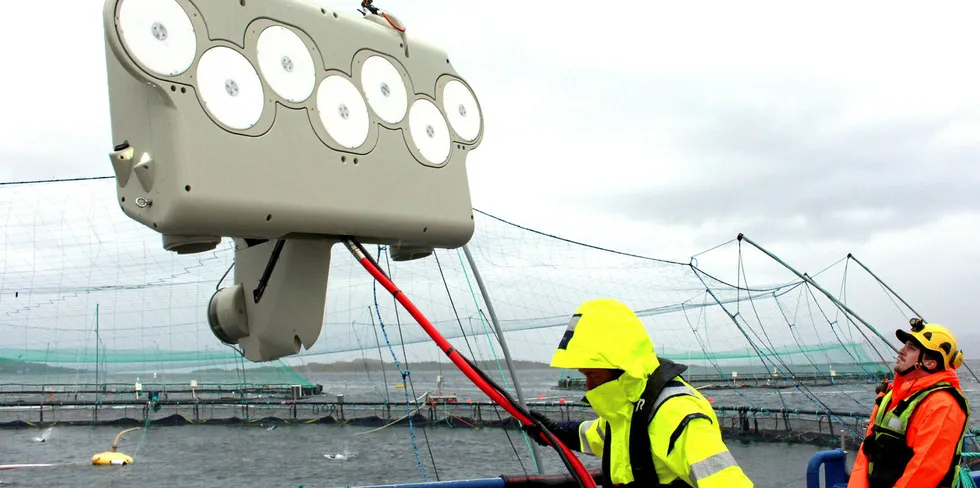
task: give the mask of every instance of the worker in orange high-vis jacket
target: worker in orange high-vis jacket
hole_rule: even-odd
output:
[[[897,355],[894,386],[880,389],[865,440],[857,454],[847,488],[925,488],[958,486],[962,440],[968,428],[969,405],[961,390],[955,369],[963,363],[963,356],[952,333],[941,325],[925,323],[921,319],[912,318],[910,333],[900,329],[895,333],[904,346]]]

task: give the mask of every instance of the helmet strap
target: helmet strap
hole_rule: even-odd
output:
[[[898,373],[899,375],[904,376],[922,367],[922,366],[921,362],[917,362],[916,364]]]
[[[904,376],[918,369],[922,369],[927,372],[930,372],[924,367],[923,360],[924,354],[924,350],[920,350],[918,358],[915,364],[911,367],[903,371],[899,372],[899,376],[900,375]]]

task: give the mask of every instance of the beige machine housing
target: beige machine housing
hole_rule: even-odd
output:
[[[470,240],[474,226],[465,162],[467,154],[483,141],[482,111],[468,84],[457,74],[444,50],[412,36],[391,13],[344,13],[301,0],[106,0],[103,13],[113,149],[109,155],[116,178],[118,203],[125,214],[161,234],[164,248],[181,254],[211,251],[227,236],[236,239],[235,285],[219,290],[207,308],[210,326],[223,341],[241,345],[246,358],[256,361],[272,360],[313,346],[322,324],[331,247],[343,236],[390,246],[395,259],[416,259],[429,255],[433,248],[457,248]],[[311,63],[312,81],[297,74]]]

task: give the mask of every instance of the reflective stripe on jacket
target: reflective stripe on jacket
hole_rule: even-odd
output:
[[[678,376],[687,368],[656,356],[653,343],[639,317],[625,304],[615,299],[601,298],[583,303],[573,314],[551,361],[551,367],[567,369],[600,369],[618,371],[618,377],[589,389],[586,399],[598,416],[598,420],[579,424],[580,430],[568,432],[579,449],[603,457],[603,477],[615,485],[653,486],[677,483],[704,488],[740,488],[753,486],[722,442],[720,426],[709,401]],[[651,409],[650,403],[656,403],[659,408]],[[633,422],[635,411],[638,421]]]
[[[741,488],[754,486],[736,462],[722,440],[720,426],[710,403],[695,389],[678,377],[666,386],[654,403],[654,416],[647,429],[653,463],[660,485],[669,485],[680,480],[686,486],[705,488]],[[609,448],[610,478],[614,484],[625,484],[633,481],[628,434],[629,422],[612,423],[602,418],[579,424],[580,451],[598,456],[603,455],[608,428],[612,430],[612,442],[620,445]],[[625,410],[636,408],[628,405]]]

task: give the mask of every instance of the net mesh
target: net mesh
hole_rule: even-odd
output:
[[[306,384],[318,364],[346,361],[363,365],[368,361],[447,362],[430,340],[341,246],[334,247],[328,283],[327,306],[320,337],[310,349],[272,363],[252,364],[214,337],[207,326],[206,305],[234,261],[232,242],[225,238],[215,251],[181,256],[162,249],[160,235],[126,217],[115,203],[114,179],[0,186],[3,262],[0,273],[0,367],[41,383],[92,382],[95,374],[110,382],[115,374],[185,381],[189,373],[216,383],[252,382]],[[736,387],[785,380],[801,397],[790,403],[779,393],[773,405],[796,408],[827,406],[798,381],[806,376],[836,384],[848,378],[871,382],[886,372],[891,350],[863,320],[897,323],[911,314],[867,274],[856,274],[846,258],[813,275],[839,303],[745,241],[735,240],[684,262],[648,258],[591,246],[546,234],[476,211],[476,232],[468,246],[485,283],[515,359],[546,364],[574,309],[585,300],[613,296],[633,308],[645,323],[660,355],[689,364],[691,375],[718,384],[732,384],[731,402],[757,404]],[[367,245],[380,264],[455,347],[477,361],[488,361],[504,378],[499,345],[474,276],[462,250],[438,250],[434,257],[408,262],[390,262],[384,247]],[[842,310],[847,297],[861,303],[861,319]],[[873,398],[857,399],[841,388],[846,402],[867,406]],[[576,377],[576,372],[560,372],[554,379]]]

